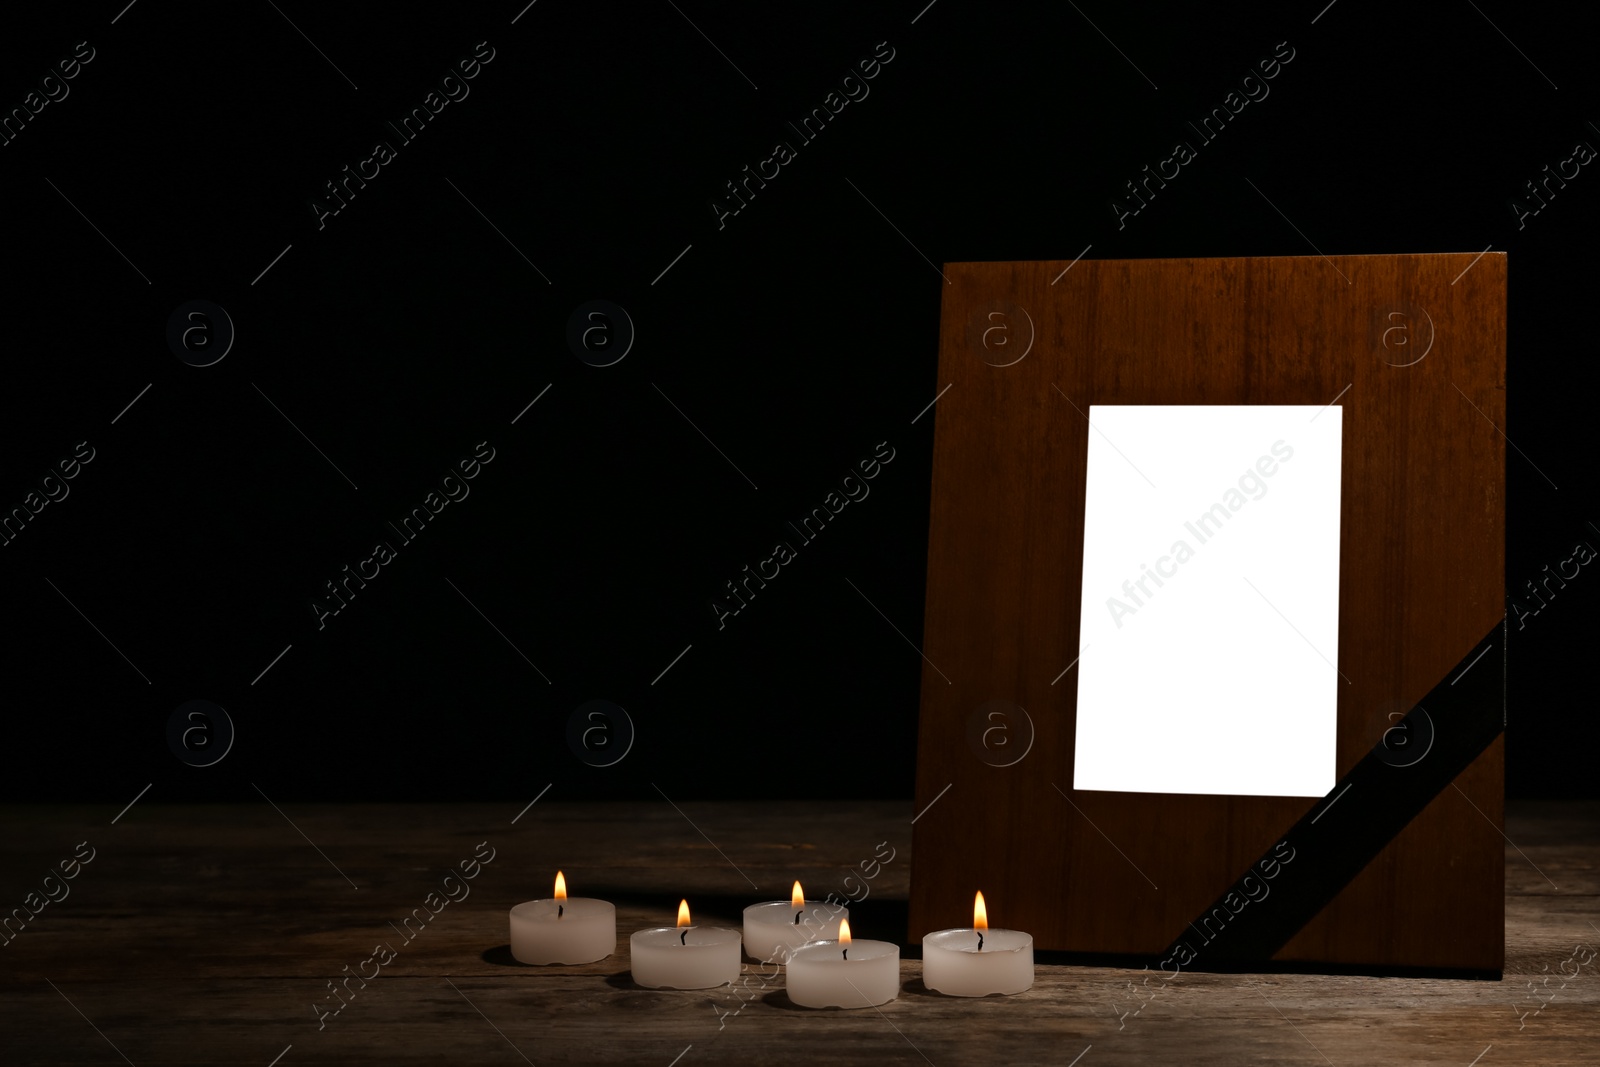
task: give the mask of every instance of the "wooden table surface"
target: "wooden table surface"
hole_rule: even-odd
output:
[[[563,804],[546,797],[519,816],[517,805],[163,805],[142,800],[115,821],[107,807],[13,806],[0,809],[5,845],[0,901],[4,914],[62,890],[0,948],[0,1065],[30,1064],[524,1064],[935,1064],[1419,1064],[1600,1064],[1600,803],[1513,803],[1506,822],[1507,966],[1503,982],[1351,976],[1183,974],[1167,982],[1132,969],[1040,963],[1030,992],[978,1000],[933,995],[922,986],[915,945],[903,951],[901,997],[880,1009],[811,1011],[791,1005],[770,969],[747,963],[746,988],[688,992],[644,990],[630,982],[625,944],[633,929],[672,923],[679,896],[687,896],[698,920],[737,925],[744,904],[785,897],[795,877],[815,896],[868,893],[851,911],[856,935],[904,943],[912,808],[910,802]],[[549,896],[555,868],[564,869],[573,895],[608,898],[618,905],[618,954],[588,966],[524,967],[509,956],[507,909],[525,899]],[[333,1016],[328,983],[359,969],[382,942],[395,956]],[[446,874],[477,854],[491,857],[470,881],[449,883],[457,901],[442,903]],[[416,907],[432,919],[408,942],[391,927]],[[871,880],[844,882],[862,861],[894,853]],[[92,857],[69,882],[45,879],[75,854]],[[990,900],[991,922],[1005,926],[1005,901]]]

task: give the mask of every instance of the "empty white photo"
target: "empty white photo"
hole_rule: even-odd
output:
[[[1336,406],[1090,406],[1086,499],[1074,789],[1236,795],[1323,796],[1334,785],[1337,687],[1340,493],[1342,409]]]

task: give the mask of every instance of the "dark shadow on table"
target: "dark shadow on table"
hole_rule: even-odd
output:
[[[525,964],[515,959],[511,952],[510,943],[492,947],[481,954],[482,961],[492,965],[514,967],[531,967],[531,964]]]
[[[902,993],[908,995],[950,999],[948,995],[929,988],[921,978],[914,978],[904,983],[901,987]]]

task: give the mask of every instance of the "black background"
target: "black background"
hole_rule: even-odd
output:
[[[96,459],[1,552],[6,800],[124,803],[150,782],[149,800],[290,799],[531,799],[553,782],[551,798],[911,795],[921,659],[901,633],[921,644],[933,412],[911,422],[935,396],[941,262],[1087,258],[1510,251],[1507,586],[1519,588],[1594,530],[1592,254],[1600,181],[1587,166],[1520,229],[1510,201],[1581,140],[1600,145],[1591,38],[1560,5],[1334,3],[1244,6],[897,4],[534,3],[455,6],[113,3],[54,8],[0,38],[0,106],[8,112],[85,39],[96,56],[0,153],[6,315],[0,508],[19,506],[52,464],[87,439]],[[1597,731],[1588,690],[1600,581],[1584,571],[1540,612],[1512,624],[1507,791],[1520,796],[1594,795]],[[721,631],[709,602],[882,441],[896,457],[824,534]],[[323,630],[309,605],[346,564],[353,566],[481,440],[495,460]],[[1216,141],[1121,229],[1109,203],[1285,40],[1295,56]],[[617,701],[638,728],[632,751],[612,768],[585,767],[564,742],[568,715],[591,698]],[[166,746],[168,714],[196,697],[225,706],[239,733],[225,761],[185,767]],[[167,348],[167,316],[191,298],[223,305],[238,331],[225,360],[196,369]],[[568,315],[592,298],[626,307],[638,336],[624,361],[596,369],[568,349]],[[410,145],[387,129],[483,40],[495,57]],[[894,56],[813,143],[801,145],[785,124],[811,110],[882,41]],[[381,139],[398,155],[320,230],[309,202]],[[720,229],[710,202],[782,139],[798,157]]]

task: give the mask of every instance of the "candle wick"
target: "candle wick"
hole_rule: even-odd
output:
[[[848,947],[843,949],[843,959],[848,960]]]
[[[680,944],[687,946],[686,945],[686,937],[688,928],[685,927],[680,935]]]
[[[794,919],[794,924],[798,925],[800,921],[803,909],[803,908],[796,911]]]
[[[558,904],[558,919],[564,915],[564,904]]]
[[[978,933],[978,950],[981,951],[983,947],[984,938],[983,934],[980,930]]]

